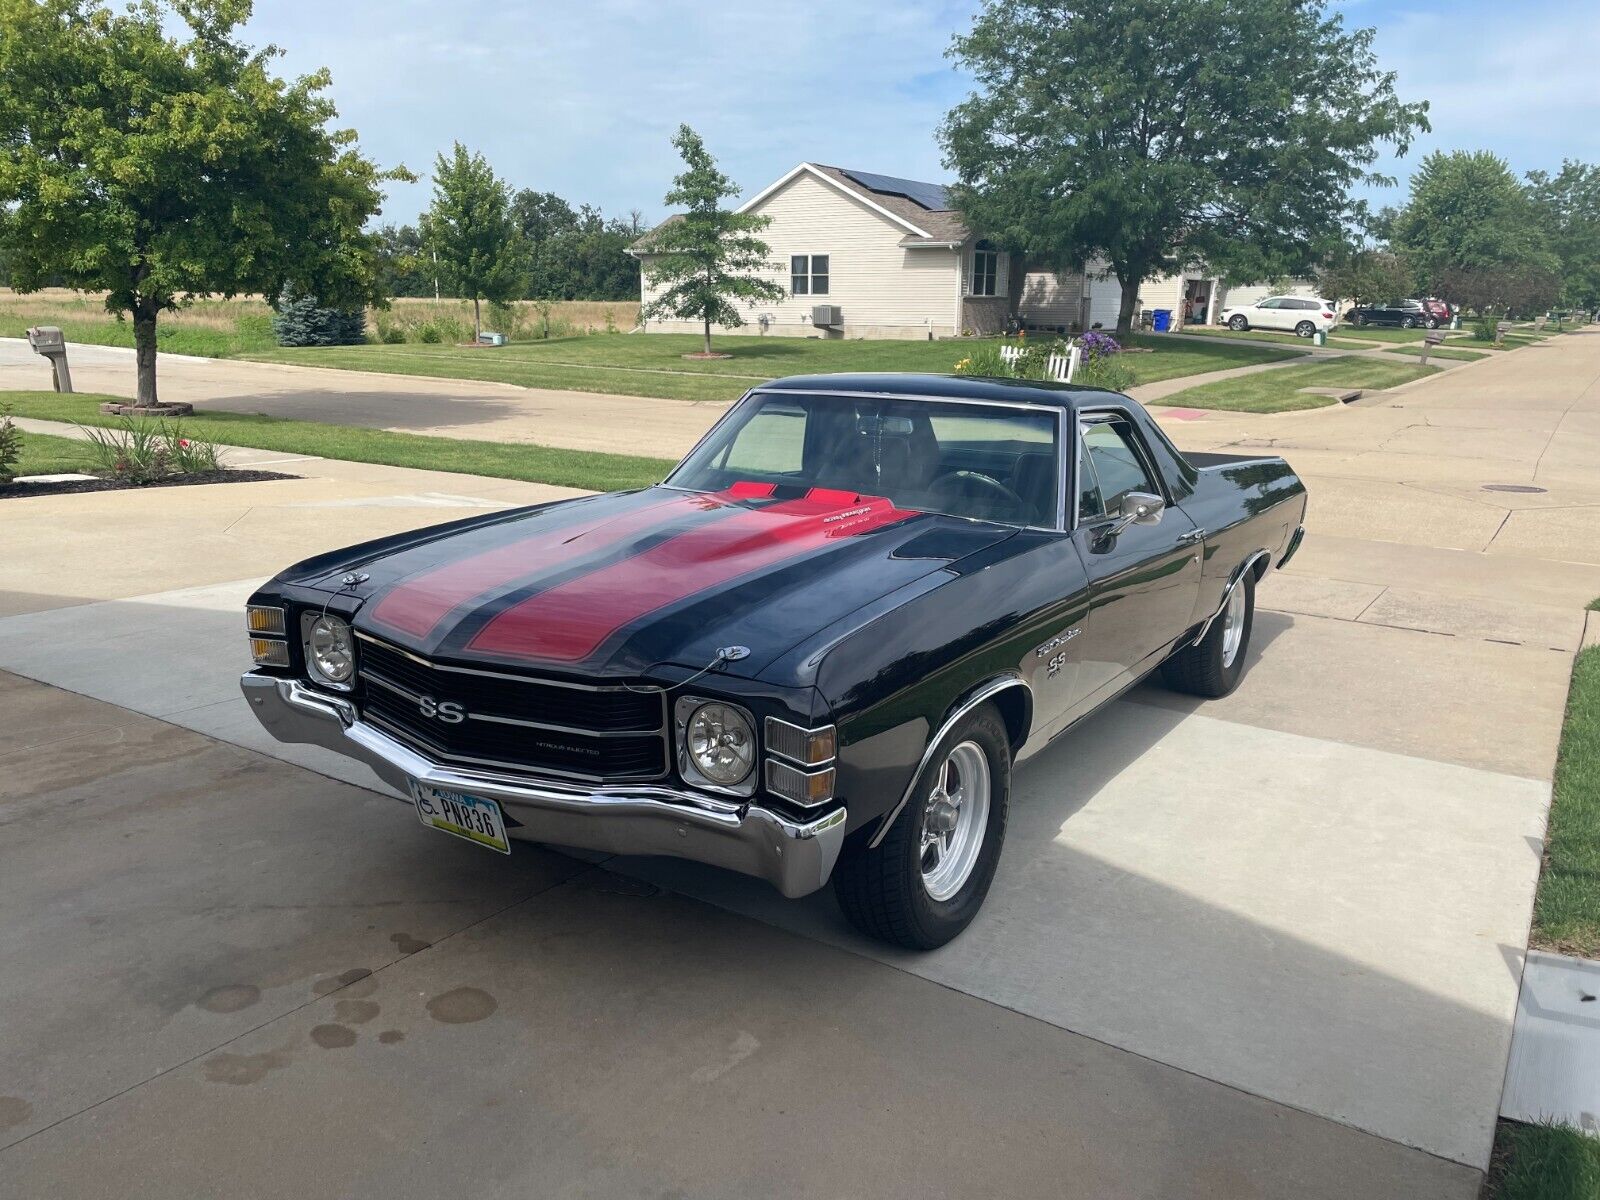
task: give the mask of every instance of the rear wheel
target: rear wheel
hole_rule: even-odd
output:
[[[1402,329],[1413,329],[1416,325],[1416,321],[1413,317],[1408,316],[1401,318],[1400,325]]]
[[[1427,330],[1435,330],[1439,327],[1440,323],[1438,319],[1430,316],[1425,322]]]
[[[868,844],[879,826],[873,821],[847,839],[833,874],[834,891],[845,917],[866,935],[913,949],[933,949],[950,941],[966,927],[980,910],[996,871],[1006,826],[1011,766],[1009,737],[997,710],[985,704],[963,718],[945,738],[914,785],[910,799],[876,849]]]
[[[1236,315],[1229,319],[1228,325],[1230,329],[1240,332],[1248,330],[1249,326],[1248,320],[1243,315]]]
[[[1248,569],[1230,591],[1221,611],[1199,643],[1184,648],[1171,656],[1161,667],[1164,682],[1173,690],[1210,698],[1224,697],[1236,688],[1244,672],[1249,640],[1253,625],[1255,578],[1254,569]]]
[[[1316,328],[1313,322],[1309,321],[1301,321],[1295,328],[1295,332],[1298,337],[1309,339],[1315,335]]]
[[[1350,317],[1351,323],[1357,327],[1361,327],[1366,325],[1368,319],[1364,313],[1355,313]]]

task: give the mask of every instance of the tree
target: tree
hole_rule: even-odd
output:
[[[157,317],[199,295],[257,293],[276,298],[290,285],[347,309],[375,301],[375,240],[362,226],[380,207],[382,181],[411,177],[402,167],[384,173],[357,150],[353,131],[328,129],[337,112],[323,93],[331,81],[325,69],[287,83],[269,71],[278,49],[253,50],[233,37],[252,9],[248,0],[152,0],[115,13],[98,0],[0,0],[0,248],[7,256],[12,285],[27,292],[55,280],[86,290],[105,290],[107,310],[134,321],[139,406],[156,404]]]
[[[1012,250],[1073,266],[1102,255],[1123,287],[1118,333],[1128,333],[1140,283],[1199,260],[1231,277],[1303,274],[1339,239],[1359,208],[1346,198],[1352,183],[1381,178],[1368,172],[1383,142],[1404,153],[1415,130],[1426,129],[1426,103],[1404,104],[1394,91],[1394,76],[1377,68],[1371,29],[1347,31],[1321,0],[987,0],[969,33],[955,37],[949,54],[976,78],[979,90],[950,112],[939,132],[946,164],[957,173],[956,201],[971,227]]]
[[[457,141],[450,157],[438,154],[434,174],[434,199],[421,221],[423,242],[431,253],[437,254],[439,276],[454,295],[472,300],[474,309],[474,340],[481,334],[481,302],[504,303],[521,295],[527,276],[526,244],[514,218],[510,186],[496,177],[482,154],[471,153]]]
[[[699,136],[687,125],[680,126],[672,141],[686,165],[665,198],[666,205],[686,209],[681,215],[667,220],[649,236],[650,260],[644,269],[647,280],[660,292],[641,312],[642,320],[662,315],[702,322],[705,355],[712,355],[711,326],[738,327],[746,323],[735,302],[776,302],[785,296],[784,288],[753,273],[765,269],[771,250],[756,235],[770,223],[770,218],[720,208],[721,202],[739,191],[719,169]]]
[[[1357,304],[1384,303],[1409,296],[1414,289],[1415,276],[1410,264],[1401,256],[1390,251],[1359,248],[1342,252],[1319,272],[1318,277],[1322,296],[1335,302],[1347,300]]]
[[[1547,234],[1551,248],[1559,261],[1562,280],[1562,301],[1575,308],[1592,309],[1600,304],[1600,167],[1567,160],[1555,177],[1537,170],[1527,175],[1529,198]]]
[[[1421,286],[1432,293],[1479,310],[1484,303],[1502,308],[1502,301],[1481,299],[1501,292],[1522,294],[1531,281],[1555,272],[1560,263],[1549,247],[1548,236],[1530,198],[1505,161],[1488,151],[1428,154],[1412,178],[1409,202],[1393,221],[1392,237],[1395,248],[1406,254],[1415,265]],[[1450,289],[1470,286],[1474,295]],[[1542,278],[1533,292],[1544,290]]]

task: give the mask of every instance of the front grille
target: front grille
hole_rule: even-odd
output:
[[[611,782],[657,779],[668,770],[664,695],[659,689],[578,685],[505,673],[442,667],[362,635],[359,658],[363,717],[430,756],[459,764]]]

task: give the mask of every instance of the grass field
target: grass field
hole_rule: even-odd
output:
[[[1310,340],[1301,338],[1292,333],[1256,330],[1234,331],[1225,327],[1211,326],[1186,327],[1179,332],[1188,335],[1216,338],[1279,342],[1304,348],[1312,344]],[[1372,348],[1368,343],[1340,337],[1329,337],[1327,345],[1349,349],[1365,349]]]
[[[1459,348],[1453,343],[1446,346],[1434,347],[1428,351],[1429,357],[1450,360],[1470,361],[1489,357],[1485,352]],[[1419,356],[1423,353],[1423,347],[1410,345],[1390,347],[1387,352],[1398,355]]]
[[[1435,372],[1436,367],[1384,361],[1376,358],[1337,357],[1200,385],[1162,398],[1161,405],[1262,413],[1272,413],[1327,406],[1336,402],[1332,397],[1301,392],[1303,388],[1318,387],[1372,390],[1396,386]]]
[[[1420,341],[1429,331],[1423,328],[1406,329],[1371,325],[1359,327],[1346,323],[1337,327],[1338,334],[1345,337],[1366,341],[1383,342],[1402,342]]]
[[[642,487],[658,482],[674,464],[672,460],[637,457],[536,446],[433,437],[268,417],[255,414],[209,413],[182,419],[183,433],[221,444],[396,466],[465,473],[601,491]],[[122,419],[101,415],[98,404],[113,397],[88,394],[61,395],[41,391],[4,394],[15,416],[102,426],[119,426]],[[24,447],[37,435],[24,433]]]
[[[97,465],[97,460],[90,447],[84,442],[69,438],[28,432],[23,434],[22,451],[15,473],[19,476],[74,473],[92,473]]]
[[[1532,1125],[1502,1120],[1498,1125],[1493,1156],[1481,1200],[1593,1200],[1600,1195],[1600,1139],[1571,1128],[1557,1125]]]
[[[756,382],[785,375],[846,371],[899,371],[948,372],[979,343],[970,341],[834,340],[749,336],[718,336],[714,344],[734,357],[721,360],[689,360],[682,357],[701,346],[694,334],[598,334],[513,344],[496,350],[442,345],[371,345],[356,347],[284,349],[248,356],[256,360],[405,374],[500,381],[523,386],[671,398],[721,400],[736,398]],[[1136,384],[1294,357],[1297,351],[1212,344],[1160,336],[1131,338],[1133,346],[1150,348],[1150,353],[1129,354],[1123,361],[1133,371]]]
[[[1600,646],[1582,652],[1575,662],[1556,768],[1543,867],[1535,905],[1531,943],[1537,947],[1590,957],[1600,955]]]

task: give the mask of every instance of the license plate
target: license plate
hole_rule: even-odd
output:
[[[410,788],[419,818],[424,825],[507,854],[511,853],[499,804],[490,799],[410,781]]]

